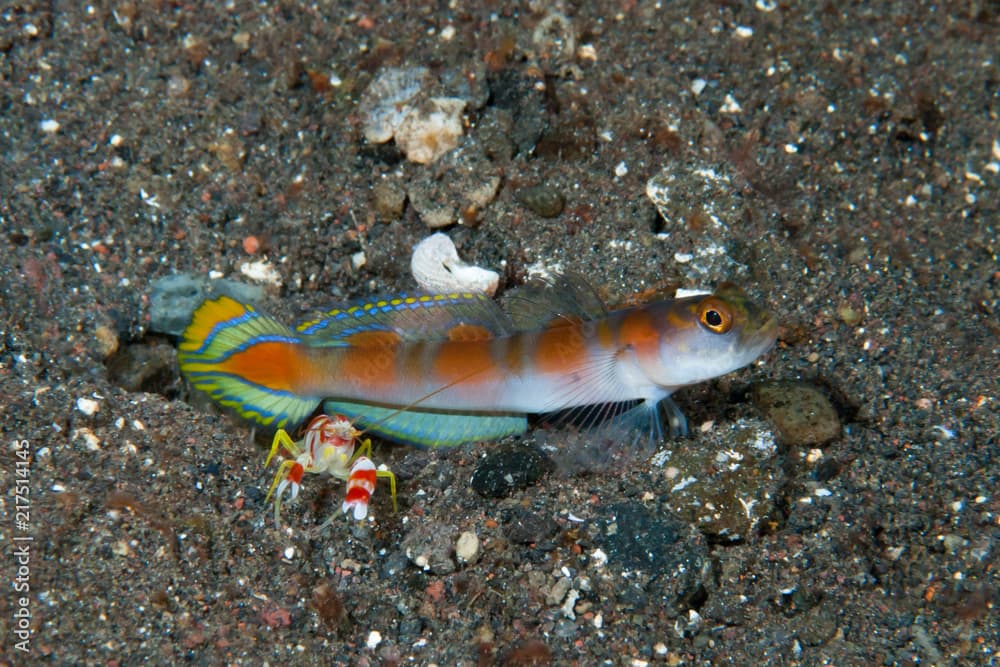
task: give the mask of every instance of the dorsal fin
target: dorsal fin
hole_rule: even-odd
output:
[[[583,277],[576,274],[555,274],[547,278],[536,278],[524,285],[508,292],[504,304],[516,329],[523,331],[541,328],[558,318],[573,322],[596,320],[605,316],[608,311],[603,301],[594,289]]]
[[[451,330],[462,325],[480,328],[496,337],[508,335],[514,331],[511,320],[489,296],[479,293],[432,294],[401,295],[362,302],[353,305],[324,312],[299,324],[296,328],[297,333],[308,338],[308,344],[315,346],[339,346],[349,344],[344,340],[361,331],[386,331],[396,333],[403,342],[446,340]]]

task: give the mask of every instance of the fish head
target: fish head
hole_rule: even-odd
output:
[[[675,388],[708,380],[734,371],[751,363],[770,349],[776,340],[778,327],[777,320],[766,310],[753,303],[737,285],[727,282],[720,285],[712,294],[682,298],[666,303],[658,319],[659,336],[657,365],[650,364],[649,372],[652,380],[662,387]]]

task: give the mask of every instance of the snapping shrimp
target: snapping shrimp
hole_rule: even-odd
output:
[[[303,439],[295,442],[284,428],[276,432],[265,464],[266,468],[281,448],[288,456],[279,466],[265,500],[274,500],[275,524],[280,525],[281,503],[287,490],[290,501],[297,497],[306,473],[325,473],[347,482],[347,490],[342,506],[343,513],[351,512],[355,520],[362,520],[367,517],[370,498],[375,489],[377,478],[388,478],[394,511],[396,510],[396,476],[384,466],[377,468],[371,460],[371,439],[361,439],[362,433],[353,427],[353,423],[344,416],[320,414],[307,425]],[[321,528],[334,521],[332,516]]]

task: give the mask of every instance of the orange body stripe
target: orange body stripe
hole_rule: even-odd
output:
[[[646,308],[628,311],[618,324],[618,343],[620,347],[630,347],[639,355],[655,355],[660,342],[660,333],[657,329],[652,317]]]
[[[436,348],[432,348],[434,356],[432,370],[436,382],[443,384],[458,383],[467,383],[474,384],[502,382],[504,374],[493,358],[489,343],[485,341],[475,341],[471,342],[445,342]]]
[[[450,328],[447,332],[447,336],[448,340],[458,342],[464,342],[490,340],[494,338],[494,334],[484,327],[476,325],[460,324]]]
[[[567,325],[563,324],[552,327],[539,333],[535,349],[535,363],[538,370],[544,373],[557,373],[581,367],[585,363],[588,352],[586,341],[579,326]]]
[[[401,342],[400,336],[394,332],[390,331],[385,331],[374,330],[370,331],[360,331],[345,337],[342,341],[351,347],[366,348],[377,348],[398,346]]]
[[[676,307],[672,307],[666,310],[668,331],[688,329],[691,325],[691,317],[696,315],[697,305],[690,306],[686,309],[681,309]]]
[[[334,370],[334,376],[341,378],[346,384],[357,387],[364,392],[381,389],[392,385],[398,381],[397,368],[397,357],[399,352],[406,349],[399,335],[391,331],[362,331],[343,338],[350,347],[344,349]]]
[[[350,387],[356,387],[362,394],[394,386],[399,381],[397,375],[397,353],[400,348],[381,346],[377,347],[349,348],[344,349],[335,368],[325,370],[321,376],[338,378],[341,383]]]
[[[640,353],[655,350],[659,340],[659,334],[648,311],[644,309],[636,309],[627,313],[619,323],[618,338],[620,347],[630,346]]]
[[[306,362],[299,346],[283,342],[261,342],[234,354],[213,369],[251,379],[255,383],[273,390],[294,391],[298,389],[297,374],[289,369],[303,368]],[[194,370],[199,369],[195,363]]]

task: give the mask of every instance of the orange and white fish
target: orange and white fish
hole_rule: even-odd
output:
[[[330,310],[291,329],[257,309],[224,296],[206,302],[196,310],[179,346],[180,368],[193,385],[221,404],[258,423],[283,428],[301,423],[323,402],[324,412],[342,414],[366,431],[405,443],[427,446],[449,446],[525,432],[528,415],[575,410],[601,415],[608,405],[638,404],[629,414],[648,415],[654,432],[659,434],[658,404],[665,403],[673,433],[686,432],[684,417],[668,397],[679,388],[720,376],[751,363],[771,347],[777,335],[777,322],[733,284],[722,283],[713,294],[659,301],[611,311],[583,280],[560,275],[544,287],[526,289],[509,299],[505,310],[484,294],[402,295]]]

